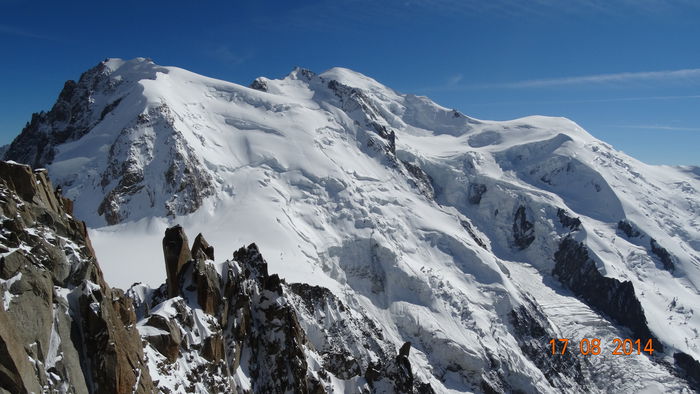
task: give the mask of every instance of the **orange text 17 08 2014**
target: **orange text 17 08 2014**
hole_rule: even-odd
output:
[[[603,346],[601,339],[595,338],[584,338],[579,341],[577,346],[569,346],[571,339],[561,338],[549,340],[550,350],[552,355],[564,355],[568,351],[573,349],[583,355],[599,355],[606,351],[603,347],[609,348],[610,354],[617,355],[638,355],[645,353],[652,355],[654,351],[652,338],[643,341],[640,339],[626,339],[614,338],[608,346]]]

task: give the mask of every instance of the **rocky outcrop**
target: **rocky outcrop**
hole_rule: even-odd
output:
[[[557,216],[561,225],[567,228],[571,231],[578,231],[581,225],[581,221],[579,218],[570,216],[567,213],[564,209],[559,208],[557,211]]]
[[[525,207],[521,205],[517,209],[514,216],[514,221],[512,226],[514,243],[517,248],[521,250],[527,248],[535,240],[534,227],[533,223],[527,220],[526,211]]]
[[[105,285],[95,287],[91,282],[86,282],[79,288],[82,294],[77,299],[80,338],[86,351],[83,363],[87,370],[86,379],[92,392],[107,393],[115,392],[128,393],[133,391],[148,392],[153,388],[144,360],[140,338],[134,324],[134,318],[128,318],[125,326],[124,315],[118,312],[132,310],[131,300],[117,294]]]
[[[187,262],[191,260],[191,253],[189,247],[187,238],[182,228],[178,225],[167,229],[162,242],[167,276],[166,280],[167,292],[168,297],[172,298],[179,294],[179,274]]]
[[[146,109],[140,116],[122,129],[108,151],[107,164],[99,179],[104,196],[97,209],[98,214],[103,217],[108,224],[116,224],[128,218],[133,218],[134,212],[128,208],[130,201],[141,199],[150,202],[151,212],[158,212],[164,216],[173,216],[191,213],[201,206],[205,198],[213,194],[214,190],[212,177],[176,126],[177,114],[164,103]],[[158,173],[158,183],[148,182],[144,177],[149,173]]]
[[[485,243],[475,232],[473,227],[468,221],[464,220],[460,220],[460,223],[463,228],[468,232],[471,237],[478,245],[484,249],[488,249]]]
[[[248,86],[252,89],[258,90],[263,92],[267,92],[268,91],[268,87],[266,82],[261,78],[257,78]]]
[[[200,232],[195,239],[192,248],[191,253],[192,257],[196,259],[203,258],[211,260],[215,260],[214,251],[214,247],[209,245]]]
[[[180,226],[166,229],[163,243],[169,275],[168,283],[157,290],[145,291],[140,284],[130,290],[129,294],[149,294],[146,298],[136,297],[136,309],[139,313],[137,326],[146,345],[149,367],[159,389],[167,393],[183,386],[188,391],[195,390],[194,382],[210,391],[237,392],[275,392],[322,393],[332,382],[331,376],[358,385],[371,392],[431,392],[430,385],[414,379],[409,358],[410,344],[404,344],[397,354],[395,345],[388,342],[376,323],[349,309],[327,289],[303,284],[288,284],[276,274],[269,274],[267,265],[255,244],[236,250],[232,260],[217,264],[211,261],[213,250],[201,234],[197,236],[191,250],[187,249],[187,238]],[[160,294],[167,289],[171,293],[165,298]],[[314,336],[306,335],[309,329],[314,330]],[[365,383],[357,382],[360,377],[365,377]]]
[[[641,232],[636,229],[634,225],[630,222],[626,220],[620,220],[617,225],[617,228],[621,231],[629,238],[633,238],[641,236]]]
[[[664,248],[660,245],[658,243],[654,238],[650,238],[650,245],[652,253],[658,257],[662,263],[664,269],[670,271],[674,271],[675,267],[672,257],[668,250]]]
[[[662,353],[663,347],[649,330],[644,312],[640,303],[635,294],[634,288],[631,282],[623,282],[616,279],[603,276],[598,270],[595,263],[589,256],[586,246],[570,237],[566,237],[560,242],[559,247],[554,256],[556,264],[552,273],[567,287],[586,303],[597,310],[604,313],[618,323],[627,327],[632,331],[633,335],[644,343],[649,339],[653,340],[653,348]]]
[[[140,338],[134,326],[135,316],[131,302],[122,292],[110,288],[104,281],[89,241],[84,223],[74,220],[68,213],[70,207],[62,196],[58,195],[42,170],[32,171],[28,166],[0,161],[0,248],[3,254],[0,258],[0,295],[3,301],[0,316],[0,388],[10,392],[147,393],[154,389],[145,363]]]
[[[470,204],[478,205],[481,201],[482,197],[487,191],[487,186],[483,184],[475,183],[470,183],[468,187],[468,195],[467,199]]]
[[[336,97],[338,107],[369,130],[374,134],[380,137],[380,139],[373,138],[370,136],[366,142],[366,146],[377,148],[377,152],[382,152],[388,155],[389,159],[393,160],[391,164],[395,166],[396,140],[396,135],[395,131],[391,129],[382,115],[382,112],[366,94],[360,89],[346,85],[335,80],[326,81],[316,75],[308,70],[301,69],[296,73],[300,73],[308,80],[315,77],[319,78]]]
[[[557,338],[556,332],[535,302],[527,299],[527,305],[522,305],[510,312],[510,321],[514,328],[519,346],[525,355],[540,369],[551,386],[563,392],[578,391],[586,391],[591,385],[590,377],[585,373],[590,367],[585,359],[575,352],[553,355],[543,350],[543,345],[553,338]]]
[[[16,335],[13,322],[4,309],[0,309],[0,367],[0,389],[5,390],[11,393],[41,392],[41,383],[35,374],[34,368],[30,361],[24,348],[21,339]]]
[[[668,251],[668,250],[660,245],[657,240],[649,236],[629,221],[627,220],[620,220],[617,225],[618,230],[625,234],[628,240],[635,243],[640,246],[645,247],[643,240],[649,239],[648,250],[650,252],[650,256],[655,255],[661,262],[663,269],[673,272],[675,270],[675,266],[672,255]]]
[[[116,132],[107,152],[106,165],[97,166],[89,176],[91,183],[98,183],[102,190],[101,200],[97,205],[83,208],[91,215],[96,211],[107,224],[116,224],[140,215],[127,207],[132,201],[149,204],[151,209],[164,217],[190,213],[200,207],[204,199],[214,193],[214,180],[175,124],[177,116],[164,102],[159,105],[147,105],[145,99],[135,103],[130,98],[133,91],[142,91],[143,87],[131,76],[122,74],[116,65],[107,60],[82,74],[78,81],[67,81],[56,102],[49,112],[35,113],[19,135],[8,147],[0,159],[11,160],[37,168],[49,166],[54,163],[58,145],[81,139],[92,130],[105,127]],[[168,73],[167,69],[154,64],[148,59],[141,58],[129,61],[138,72],[138,78],[155,79],[157,73]],[[57,181],[68,189],[72,196],[79,196],[85,191],[71,188],[79,177],[75,174],[63,174]],[[137,108],[143,112],[137,117],[120,118],[119,113],[126,107],[128,112]],[[158,174],[159,184],[154,184],[146,179],[147,174]]]
[[[419,165],[402,160],[401,162],[410,175],[409,179],[418,190],[425,196],[430,199],[433,199],[435,196],[435,191],[432,185],[433,181],[427,173],[421,169]]]
[[[692,388],[697,391],[700,391],[700,362],[694,359],[690,356],[682,352],[678,352],[673,355],[674,360],[676,364],[685,375],[686,379],[690,383]]]

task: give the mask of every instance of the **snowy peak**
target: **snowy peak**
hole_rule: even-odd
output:
[[[299,80],[308,82],[312,80],[317,75],[313,71],[297,66],[283,79],[288,80]]]
[[[112,59],[87,72],[77,83],[69,82],[50,113],[37,114],[5,154],[7,158],[46,167],[53,181],[75,202],[75,214],[94,228],[93,240],[106,272],[127,285],[134,281],[123,272],[145,272],[143,280],[156,286],[166,274],[143,261],[163,261],[145,243],[159,245],[162,232],[176,221],[192,232],[208,234],[223,256],[231,256],[238,245],[256,243],[264,252],[271,269],[291,281],[326,288],[350,309],[375,320],[393,349],[412,342],[411,359],[417,378],[440,391],[506,391],[523,386],[539,392],[605,391],[609,383],[605,371],[618,371],[618,388],[623,391],[650,389],[639,374],[674,390],[687,389],[687,383],[668,371],[667,364],[692,374],[692,361],[700,359],[699,337],[700,317],[692,308],[700,303],[700,223],[700,182],[692,170],[645,165],[596,139],[569,119],[536,116],[502,122],[473,119],[419,96],[399,93],[361,74],[340,67],[318,74],[298,68],[282,79],[258,78],[248,87],[201,76],[175,67],[160,67],[145,59],[126,61]],[[546,337],[597,338],[609,342],[632,334],[655,341],[661,350],[653,356],[568,359],[562,373],[553,376],[551,358],[542,358],[541,347]],[[144,247],[120,247],[124,237]]]
[[[318,75],[325,80],[333,80],[344,85],[370,92],[374,92],[393,93],[393,90],[371,78],[362,74],[346,68],[338,67],[334,67]]]
[[[153,80],[157,78],[157,73],[168,73],[170,68],[159,66],[150,59],[140,57],[129,60],[125,60],[117,58],[111,58],[107,59],[101,63],[106,74],[111,80],[118,81],[128,81],[135,82],[144,79],[149,79]]]

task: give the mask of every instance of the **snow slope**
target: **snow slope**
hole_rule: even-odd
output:
[[[165,276],[159,244],[165,227],[179,222],[190,234],[203,233],[216,249],[217,260],[227,258],[242,245],[256,242],[274,272],[290,281],[325,286],[351,307],[376,319],[394,344],[412,341],[414,372],[440,392],[481,391],[485,384],[543,392],[609,391],[610,375],[620,391],[689,390],[686,382],[669,370],[675,352],[683,352],[700,361],[700,315],[693,312],[700,307],[700,181],[693,169],[647,165],[615,150],[567,119],[535,116],[504,122],[477,120],[438,105],[427,98],[397,92],[368,77],[340,67],[318,74],[297,68],[281,81],[258,77],[251,88],[201,76],[179,68],[159,66],[144,58],[126,61],[111,58],[85,74],[76,89],[88,98],[63,100],[81,108],[81,116],[56,119],[43,118],[9,147],[5,157],[25,162],[38,157],[65,195],[75,200],[75,215],[88,223],[93,244],[108,282],[125,288],[138,280],[157,287]],[[631,284],[652,333],[666,348],[656,356],[603,356],[584,359],[584,381],[563,373],[552,379],[534,354],[528,354],[511,314],[521,306],[541,312],[554,334],[572,338],[601,338],[612,351],[612,338],[631,338],[629,328],[553,277],[556,253],[566,236],[584,244],[600,275]],[[21,139],[48,138],[51,151],[33,152]],[[542,339],[540,352],[546,356],[548,339]],[[565,224],[564,216],[580,223]]]

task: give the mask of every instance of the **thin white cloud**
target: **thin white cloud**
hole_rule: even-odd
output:
[[[63,41],[57,37],[39,34],[29,31],[11,26],[7,25],[0,24],[0,34],[6,34],[11,35],[28,38],[44,40],[59,42]]]
[[[447,81],[447,85],[450,86],[454,86],[458,84],[462,81],[463,77],[463,75],[461,74],[456,74],[451,76],[450,76]]]
[[[610,127],[618,128],[637,129],[660,130],[675,131],[700,131],[700,127],[683,127],[664,125],[614,125]]]
[[[251,58],[252,56],[248,54],[246,55],[242,55],[238,53],[233,51],[228,45],[220,45],[213,47],[209,47],[205,52],[210,56],[218,60],[231,65],[238,65],[243,63]]]
[[[543,79],[537,79],[520,81],[509,83],[491,85],[488,87],[519,88],[537,88],[589,84],[604,84],[634,82],[659,81],[700,81],[700,68],[694,68],[690,69],[671,70],[663,71],[639,72],[630,72],[607,74],[601,74],[567,77]]]
[[[589,99],[557,100],[532,100],[506,101],[508,100],[493,102],[473,103],[469,105],[501,105],[524,104],[560,104],[565,103],[569,104],[586,103],[597,103],[620,102],[653,101],[690,100],[700,99],[700,95],[677,95],[675,96],[650,96],[628,97],[595,98]]]
[[[673,100],[696,99],[700,99],[700,95],[678,95],[674,96],[649,96],[633,97],[611,98],[601,99],[581,100],[576,101],[578,102],[610,102],[633,101],[645,101],[668,100]]]
[[[606,86],[629,83],[685,83],[700,84],[700,68],[689,68],[676,70],[641,72],[631,72],[589,75],[568,77],[537,79],[501,83],[469,84],[449,83],[444,85],[420,88],[414,90],[424,92],[447,91],[460,91],[490,89],[508,89],[541,88],[584,85],[593,85]],[[626,101],[695,98],[700,96],[693,95],[689,96],[664,96],[619,98],[596,100],[591,101]]]

